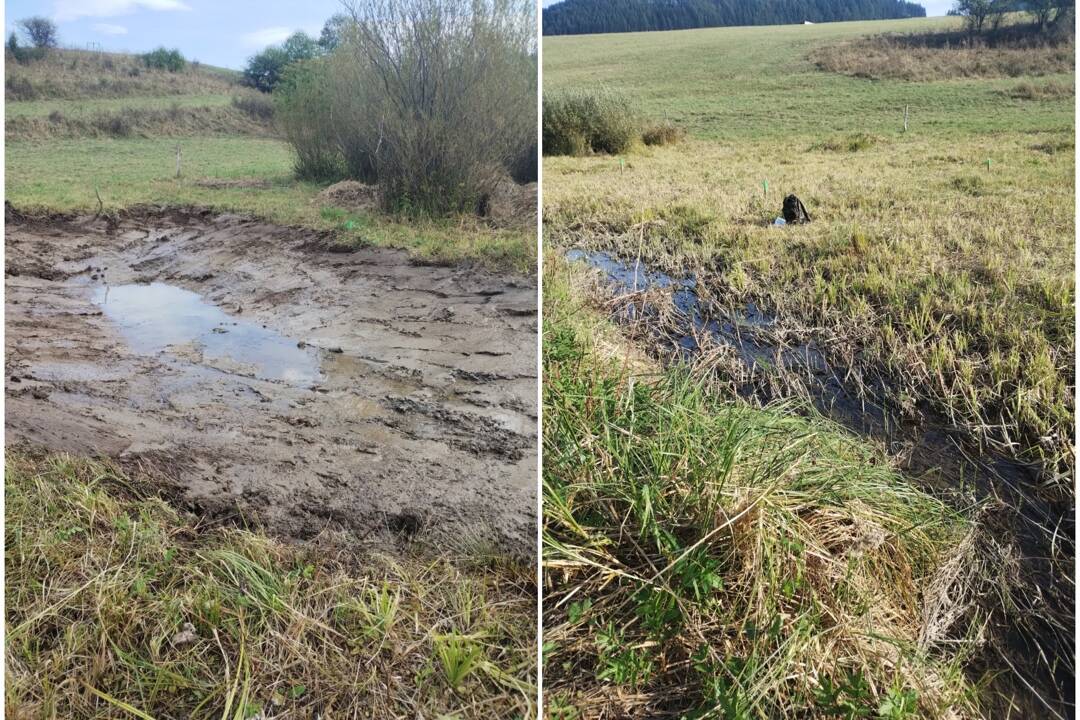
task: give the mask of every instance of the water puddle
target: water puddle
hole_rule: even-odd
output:
[[[320,362],[314,349],[297,347],[297,342],[254,323],[231,316],[204,300],[196,293],[163,283],[98,287],[92,299],[120,329],[125,339],[137,353],[153,355],[168,349],[183,356],[195,355],[215,366],[266,380],[281,381],[296,385],[310,385],[320,379]]]
[[[1001,528],[1019,550],[1023,572],[1029,583],[1041,588],[1041,596],[1029,607],[1030,627],[1007,626],[1007,643],[1018,657],[1029,657],[1034,652],[1048,651],[1058,658],[1072,658],[1072,639],[1045,619],[1038,605],[1049,606],[1051,617],[1062,618],[1072,628],[1072,571],[1074,514],[1071,504],[1042,497],[1038,470],[1032,466],[970,445],[947,421],[925,408],[917,420],[889,410],[887,386],[882,380],[862,379],[856,383],[846,368],[833,366],[816,344],[787,345],[777,340],[776,319],[752,304],[732,309],[704,300],[695,277],[678,278],[648,269],[639,262],[624,262],[606,253],[574,249],[565,254],[569,262],[584,262],[601,273],[606,287],[615,298],[626,298],[616,310],[616,318],[627,323],[656,319],[654,338],[660,348],[672,351],[673,356],[691,360],[701,352],[700,340],[731,347],[750,379],[739,382],[737,389],[742,396],[768,401],[785,394],[760,377],[785,373],[798,375],[812,405],[825,416],[857,434],[883,443],[893,451],[903,450],[905,472],[938,492],[973,491],[977,500],[997,500],[1007,509],[1008,529]],[[1045,664],[1023,682],[1029,687],[1017,689],[1021,695],[1034,684],[1040,693],[1072,706],[1072,663],[1064,662],[1047,674]],[[672,306],[679,312],[673,316],[653,298],[639,294],[652,290],[670,290]]]

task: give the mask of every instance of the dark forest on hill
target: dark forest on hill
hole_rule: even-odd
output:
[[[550,35],[671,30],[710,27],[801,23],[805,21],[822,22],[924,17],[927,11],[920,5],[902,0],[581,0],[565,0],[543,10],[543,34]]]

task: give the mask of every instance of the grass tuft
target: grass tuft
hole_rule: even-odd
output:
[[[155,497],[144,484],[106,463],[11,449],[6,455],[6,704],[13,717],[118,718],[117,711],[140,718],[365,717],[527,717],[534,711],[535,595],[531,567],[504,566],[477,571],[439,556],[392,557],[358,551],[340,539],[328,536],[294,546],[249,531],[206,527]],[[463,614],[460,593],[463,586],[473,589],[468,612]],[[445,672],[449,652],[452,672]]]
[[[967,521],[896,474],[878,453],[818,418],[805,419],[783,405],[761,409],[726,401],[678,368],[641,375],[605,353],[588,313],[571,297],[563,265],[552,258],[545,277],[544,490],[544,675],[549,717],[842,717],[949,718],[979,716],[974,688],[960,668],[975,649],[976,618],[943,596],[941,607],[931,605],[926,590],[948,571],[970,528]],[[949,637],[948,643],[928,643],[927,627],[939,626],[934,638]]]

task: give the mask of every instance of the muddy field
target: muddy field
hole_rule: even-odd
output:
[[[274,226],[241,216],[176,210],[135,213],[117,222],[89,217],[32,219],[9,213],[6,235],[7,427],[9,441],[114,459],[163,479],[178,503],[211,518],[256,522],[282,537],[307,538],[327,527],[344,529],[366,543],[399,543],[409,539],[478,545],[530,556],[535,544],[536,400],[536,290],[533,281],[465,269],[416,265],[402,252],[380,249],[343,252],[318,233]]]

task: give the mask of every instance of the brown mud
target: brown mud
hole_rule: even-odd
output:
[[[452,547],[473,546],[521,556],[534,555],[537,422],[536,399],[536,290],[532,280],[414,263],[402,252],[384,249],[342,250],[325,234],[197,209],[139,210],[118,218],[72,217],[29,218],[9,210],[6,234],[6,424],[9,442],[117,459],[123,465],[163,478],[175,502],[211,519],[259,524],[275,535],[303,540],[329,527],[344,530],[361,542],[394,544],[416,540]]]

